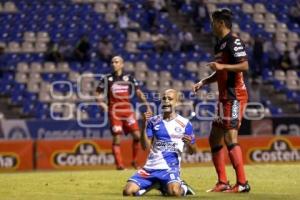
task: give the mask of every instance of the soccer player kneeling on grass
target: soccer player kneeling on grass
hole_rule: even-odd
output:
[[[181,155],[186,144],[188,152],[192,154],[196,151],[195,140],[192,125],[189,120],[181,116],[175,112],[175,108],[178,102],[179,96],[178,91],[171,89],[169,89],[164,92],[162,99],[162,114],[152,117],[150,112],[144,113],[143,126],[141,137],[141,143],[144,150],[151,149],[146,162],[143,168],[137,171],[128,181],[123,191],[123,196],[139,196],[144,194],[157,185],[157,184],[161,186],[160,190],[165,194],[171,196],[184,196],[188,194],[194,194],[193,190],[183,181],[180,178],[180,167]]]

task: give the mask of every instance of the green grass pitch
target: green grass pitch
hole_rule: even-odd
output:
[[[167,197],[161,197],[157,191],[152,191],[141,197],[122,197],[122,189],[127,180],[135,171],[130,169],[125,171],[107,170],[73,171],[28,172],[8,173],[0,173],[0,199],[3,200],[98,200],[105,199],[109,200],[130,199],[164,199]],[[187,199],[220,200],[274,200],[272,199],[281,200],[300,200],[300,164],[283,164],[275,165],[267,164],[265,165],[250,165],[246,166],[247,175],[252,189],[249,194],[242,194],[206,193],[205,191],[214,185],[216,178],[213,166],[188,167],[182,168],[182,178],[188,182],[195,190],[197,194],[194,196],[183,197]],[[229,165],[227,170],[230,181],[234,184],[234,172]]]

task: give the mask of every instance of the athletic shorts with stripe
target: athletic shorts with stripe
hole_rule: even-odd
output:
[[[240,128],[244,112],[247,105],[247,100],[222,100],[218,102],[217,114],[217,118],[213,121],[213,126],[214,126],[227,130],[233,129],[237,129],[238,130]]]

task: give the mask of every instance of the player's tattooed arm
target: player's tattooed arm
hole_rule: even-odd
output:
[[[141,145],[144,151],[145,150],[149,150],[151,147],[153,140],[153,139],[148,137],[147,133],[147,129],[149,129],[148,125],[148,121],[152,115],[152,113],[150,112],[145,112],[143,115],[143,122],[141,136]]]

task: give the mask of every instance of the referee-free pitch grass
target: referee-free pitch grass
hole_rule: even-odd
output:
[[[157,191],[152,191],[141,197],[122,197],[122,189],[128,177],[133,174],[135,170],[118,171],[104,169],[106,170],[76,171],[65,171],[4,173],[0,173],[0,200],[80,200],[96,200],[105,199],[109,200],[126,199],[166,199],[166,197],[161,197]],[[245,199],[264,200],[283,200],[287,199],[294,200],[300,199],[300,164],[283,164],[275,165],[267,164],[265,165],[250,165],[246,166],[246,170],[252,189],[249,194],[242,194],[206,193],[205,191],[214,185],[216,180],[215,172],[213,166],[186,167],[182,169],[182,176],[195,190],[197,194],[194,196],[183,197],[186,199],[197,199],[210,200],[214,199],[227,200],[241,200]],[[234,172],[229,165],[227,171],[231,183],[235,183]]]

